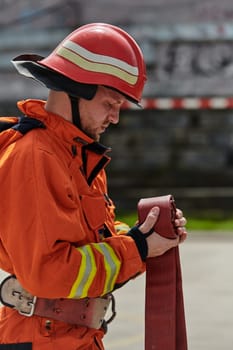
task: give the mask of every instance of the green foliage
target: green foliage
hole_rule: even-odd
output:
[[[232,230],[233,233],[233,219],[225,219],[213,220],[203,219],[191,218],[189,219],[188,220],[187,229],[190,230],[223,230],[221,231],[228,230]]]
[[[188,214],[187,218],[188,222],[186,226],[188,231],[189,230],[224,230],[233,231],[233,218],[231,217],[226,217],[226,218],[221,215],[216,215],[216,213],[210,213],[207,215],[195,216],[189,216]],[[135,213],[119,213],[117,219],[128,224],[130,227],[134,226],[137,220],[137,214]]]
[[[131,227],[134,226],[137,220],[137,214],[135,213],[119,213],[121,214],[117,215],[117,220],[119,220],[126,223]]]

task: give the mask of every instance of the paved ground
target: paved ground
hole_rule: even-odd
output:
[[[233,234],[226,234],[220,238],[220,234],[209,234],[191,233],[189,238],[180,248],[183,276],[183,282],[189,350],[233,350]],[[106,349],[111,350],[121,349],[128,350],[144,350],[144,344],[143,332],[144,328],[144,277],[140,277],[117,292],[118,316],[114,324],[110,325],[110,331],[106,338]]]
[[[183,281],[185,304],[189,349],[190,350],[233,350],[233,234],[203,234],[195,232],[190,234],[189,238],[180,248],[183,276]],[[120,290],[115,293],[117,301],[117,317],[112,324],[109,325],[109,332],[105,339],[106,350],[144,350],[144,278],[143,276],[131,282]]]

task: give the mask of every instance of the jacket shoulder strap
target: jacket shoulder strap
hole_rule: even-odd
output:
[[[0,117],[0,150],[8,146],[22,137],[28,132],[34,129],[39,128],[45,128],[45,126],[40,120],[33,118],[27,117],[23,116],[25,117]]]
[[[31,130],[37,128],[45,128],[45,127],[44,123],[37,119],[25,116],[21,117],[0,117],[0,132],[4,131],[8,129],[13,129],[19,132],[23,135],[30,131]]]

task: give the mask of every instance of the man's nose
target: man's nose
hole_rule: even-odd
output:
[[[113,124],[117,124],[119,121],[119,110],[115,111],[111,111],[110,115],[109,116],[109,121]]]

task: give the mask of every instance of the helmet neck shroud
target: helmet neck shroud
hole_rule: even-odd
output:
[[[78,102],[79,97],[90,100],[95,96],[97,89],[97,85],[91,84],[80,83],[73,80],[53,70],[41,65],[36,63],[35,59],[42,57],[37,56],[29,57],[32,55],[22,55],[12,60],[12,62],[20,74],[25,75],[41,83],[49,89],[57,91],[63,91],[68,94],[71,103],[72,119],[73,123],[80,129],[82,130],[81,125]]]

